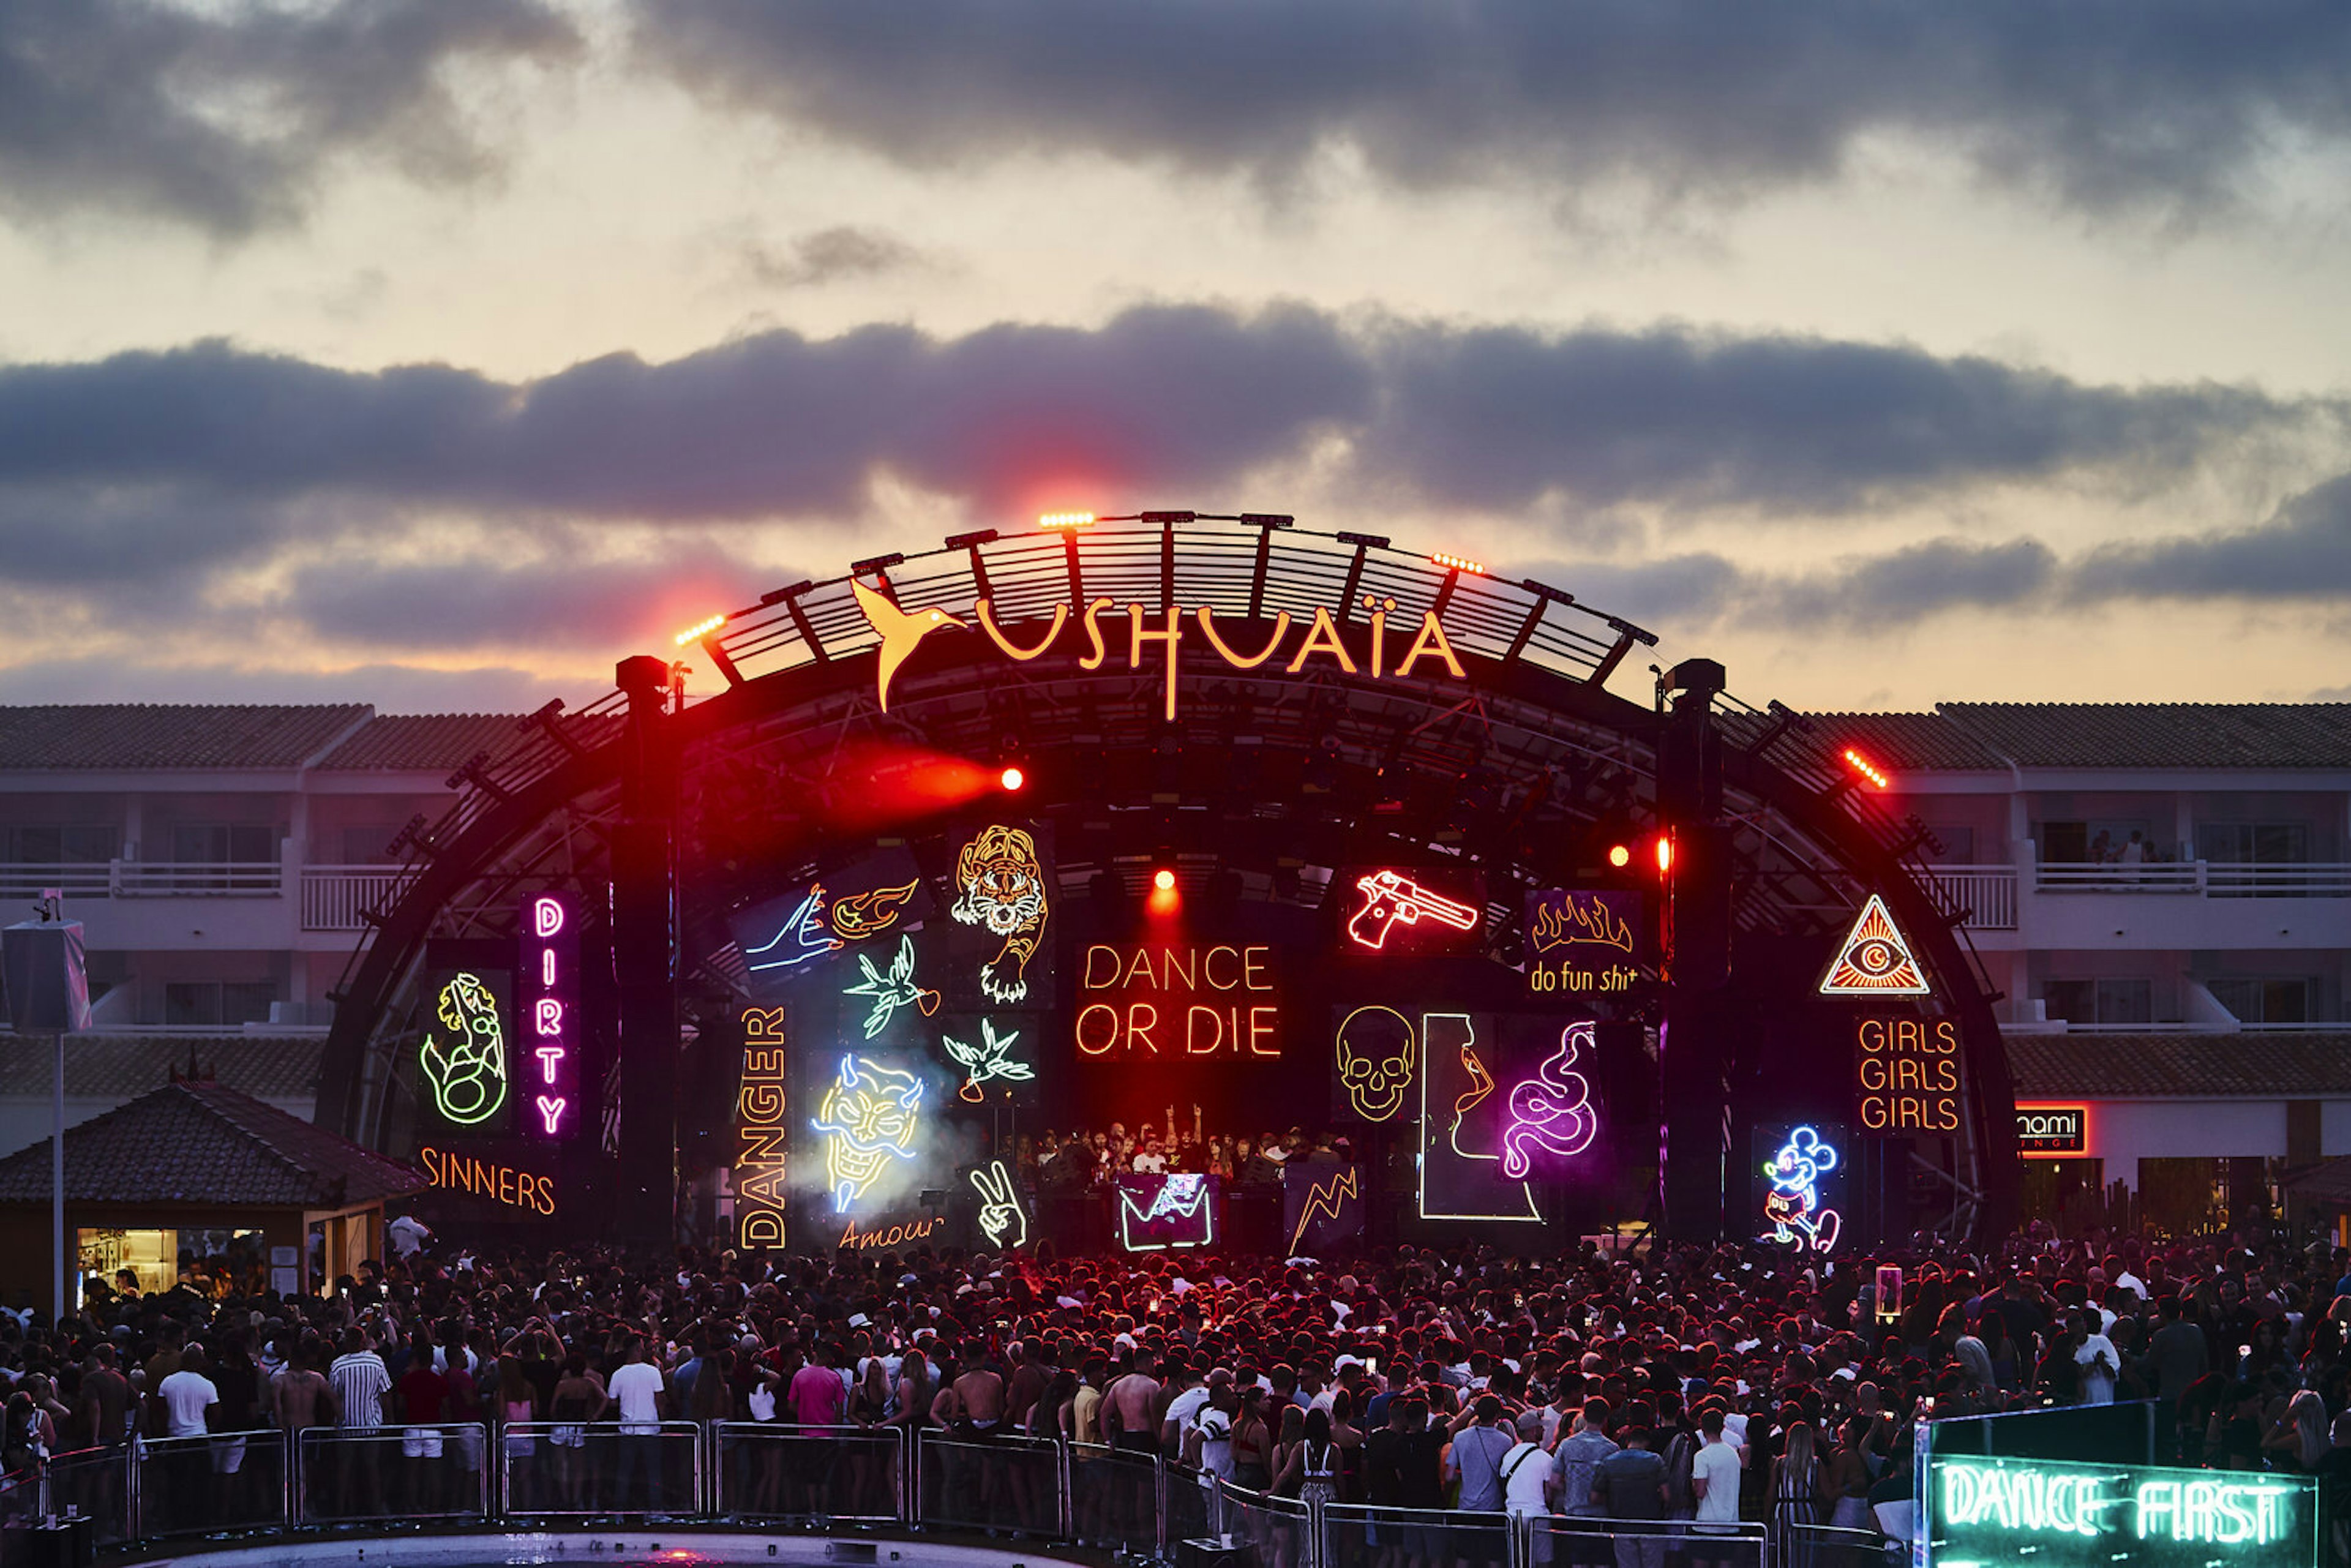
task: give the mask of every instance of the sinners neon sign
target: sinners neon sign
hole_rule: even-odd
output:
[[[455,1124],[471,1126],[487,1121],[504,1106],[508,1093],[509,1071],[497,999],[488,984],[475,973],[460,972],[442,985],[435,1011],[444,1032],[437,1037],[428,1031],[420,1053],[420,1064],[440,1115]]]
[[[1228,643],[1212,607],[1168,607],[1155,628],[1145,606],[1130,602],[1123,612],[1127,623],[1124,638],[1102,624],[1115,601],[1102,596],[1091,601],[1078,619],[1088,650],[1076,662],[1087,672],[1102,668],[1123,643],[1130,671],[1158,662],[1165,672],[1164,716],[1177,717],[1179,652],[1192,621],[1198,640],[1234,670],[1253,670],[1276,658],[1293,624],[1289,612],[1279,612],[1263,646],[1249,652]],[[1069,604],[1057,604],[1044,631],[1024,646],[997,621],[989,598],[977,601],[971,623],[935,606],[914,611],[902,610],[888,593],[852,580],[854,600],[880,641],[876,673],[878,703],[887,712],[893,676],[927,635],[943,626],[976,627],[1004,656],[1023,664],[1044,655],[1058,643],[1072,616]],[[1424,663],[1460,681],[1467,676],[1435,610],[1426,611],[1398,658],[1395,644],[1404,643],[1404,633],[1388,626],[1397,603],[1394,598],[1367,594],[1362,603],[1368,618],[1367,670],[1371,678],[1409,678]],[[1349,676],[1360,669],[1329,609],[1319,605],[1282,669],[1299,674],[1318,655]]]
[[[581,1094],[577,1031],[579,947],[575,905],[564,895],[549,894],[536,896],[526,905],[518,991],[529,1026],[525,1078],[529,1086],[530,1133],[552,1139],[567,1134],[577,1123]]]

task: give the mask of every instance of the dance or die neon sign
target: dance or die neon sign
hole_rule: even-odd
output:
[[[2236,1548],[2232,1561],[2304,1567],[2318,1559],[2314,1479],[2307,1477],[1933,1455],[1929,1461],[1932,1558],[1941,1568],[1962,1568],[2029,1560],[2050,1568],[2201,1568],[2214,1560],[2214,1548]]]
[[[1081,968],[1081,1002],[1073,1020],[1074,1041],[1081,1060],[1276,1058],[1282,1054],[1273,947],[1266,945],[1093,945],[1087,946]]]
[[[1129,670],[1140,671],[1155,663],[1165,671],[1164,715],[1169,721],[1177,717],[1180,649],[1186,641],[1209,649],[1230,668],[1253,671],[1279,658],[1294,622],[1289,611],[1278,612],[1261,647],[1240,649],[1228,643],[1212,607],[1169,606],[1164,612],[1135,602],[1123,607],[1124,634],[1102,624],[1116,601],[1098,596],[1076,618],[1088,649],[1076,660],[1081,670],[1100,670],[1123,646]],[[1414,632],[1389,625],[1398,605],[1393,597],[1365,595],[1364,660],[1360,667],[1330,609],[1319,605],[1281,667],[1289,674],[1301,674],[1316,659],[1351,676],[1410,678],[1423,665],[1459,681],[1468,678],[1434,609],[1423,612]],[[977,628],[1004,656],[1027,663],[1050,652],[1073,617],[1070,604],[1056,604],[1047,626],[1029,643],[1018,642],[997,619],[989,598],[976,601],[971,622],[935,606],[908,611],[885,591],[852,580],[855,601],[880,641],[877,657],[877,696],[886,713],[893,674],[928,634],[944,627]]]

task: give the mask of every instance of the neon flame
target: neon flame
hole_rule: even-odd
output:
[[[1569,891],[1559,909],[1546,904],[1537,906],[1529,934],[1537,953],[1547,953],[1558,947],[1588,945],[1607,946],[1630,954],[1633,950],[1633,936],[1629,924],[1613,915],[1604,903],[1595,894],[1588,904],[1573,891]]]
[[[715,614],[677,633],[674,639],[675,645],[683,647],[726,624],[726,618],[724,614]]]

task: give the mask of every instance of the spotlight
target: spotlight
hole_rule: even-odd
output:
[[[1447,552],[1434,552],[1428,558],[1433,564],[1454,570],[1466,572],[1475,575],[1484,575],[1486,570],[1483,564],[1468,558]]]
[[[683,647],[725,624],[726,618],[724,614],[716,614],[674,635],[674,645]]]
[[[1674,861],[1674,844],[1670,836],[1661,833],[1656,840],[1655,849],[1657,869],[1660,874],[1670,873]]]
[[[1176,876],[1174,870],[1163,867],[1155,872],[1153,881],[1155,890],[1163,893],[1174,891],[1176,884]]]
[[[1048,513],[1040,516],[1038,525],[1040,529],[1054,530],[1067,530],[1092,527],[1097,518],[1092,512],[1071,511]]]
[[[1876,767],[1855,749],[1847,747],[1843,752],[1843,758],[1851,768],[1881,791],[1890,787],[1889,777]]]
[[[999,774],[999,782],[1003,789],[1008,792],[1018,791],[1023,788],[1026,782],[1025,771],[1016,766],[1006,766]]]
[[[1618,843],[1611,846],[1607,852],[1607,859],[1612,867],[1622,869],[1628,865],[1632,857],[1631,848],[1627,844]]]

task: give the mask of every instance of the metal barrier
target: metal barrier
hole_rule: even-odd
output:
[[[129,1544],[133,1539],[131,1497],[138,1475],[129,1443],[71,1451],[47,1461],[49,1487],[47,1507],[50,1514],[86,1517],[93,1520],[94,1543],[100,1548]]]
[[[1163,1543],[1172,1556],[1176,1542],[1221,1535],[1225,1529],[1217,1477],[1182,1464],[1167,1463],[1162,1466],[1161,1520]]]
[[[1169,1537],[1163,1532],[1165,1482],[1163,1461],[1157,1454],[1092,1445],[1071,1445],[1069,1448],[1070,1496],[1070,1539],[1082,1544],[1147,1555],[1157,1553]]]
[[[406,1520],[464,1520],[486,1521],[491,1516],[490,1468],[483,1461],[488,1439],[486,1428],[478,1422],[357,1427],[312,1427],[298,1433],[294,1491],[296,1521],[305,1524],[333,1524]]]
[[[1857,1529],[1821,1525],[1787,1524],[1780,1527],[1773,1557],[1774,1568],[1905,1568],[1910,1559],[1910,1542],[1889,1539],[1875,1529]]]
[[[839,1426],[807,1427],[778,1422],[718,1421],[710,1424],[714,1512],[737,1520],[786,1520],[907,1522],[904,1427]]]
[[[285,1435],[273,1429],[243,1433],[138,1439],[133,1445],[135,1479],[131,1492],[132,1531],[140,1540],[289,1524]]]
[[[1764,1568],[1769,1547],[1764,1526],[1759,1523],[1702,1523],[1678,1519],[1646,1521],[1533,1514],[1524,1517],[1520,1549],[1526,1568]]]
[[[635,1515],[682,1518],[703,1513],[703,1436],[695,1422],[621,1423],[606,1421],[587,1424],[546,1422],[509,1423],[502,1427],[497,1449],[501,1495],[507,1517]]]
[[[1327,1560],[1328,1537],[1317,1525],[1314,1510],[1301,1500],[1251,1491],[1225,1482],[1218,1486],[1220,1510],[1225,1519],[1224,1533],[1254,1548],[1259,1568],[1311,1568]]]
[[[1517,1533],[1508,1514],[1438,1510],[1409,1510],[1363,1505],[1326,1504],[1322,1510],[1322,1568],[1372,1568],[1376,1563],[1397,1560],[1431,1563],[1467,1563],[1472,1568],[1503,1565],[1517,1568]]]
[[[1061,1442],[1007,1435],[977,1438],[924,1429],[916,1437],[916,1521],[924,1524],[1067,1540],[1071,1527],[1064,1506],[1070,1496]]]

